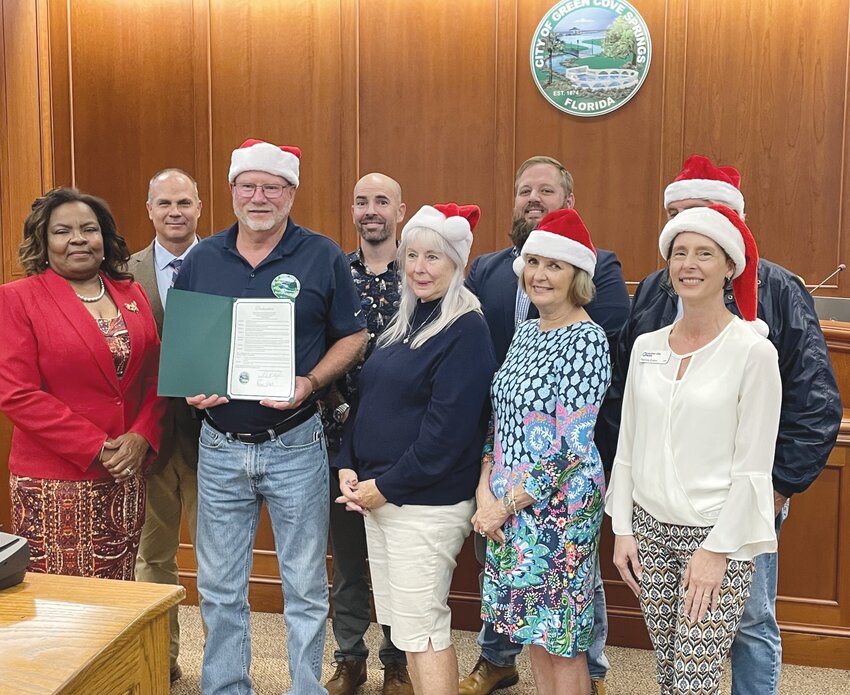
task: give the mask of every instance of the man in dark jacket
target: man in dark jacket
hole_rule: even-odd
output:
[[[490,332],[497,361],[500,365],[505,359],[516,325],[525,320],[538,318],[538,313],[518,284],[512,265],[528,236],[544,215],[550,211],[574,206],[573,178],[561,163],[551,157],[537,156],[525,161],[518,169],[515,182],[515,196],[511,236],[512,246],[497,252],[483,255],[475,259],[468,274],[467,285],[479,298]],[[479,636],[481,655],[471,674],[460,682],[459,695],[486,695],[497,689],[515,684],[519,679],[515,664],[522,647],[495,632],[489,624],[485,623]],[[597,264],[593,280],[597,295],[585,308],[593,320],[603,327],[612,343],[629,312],[629,300],[619,260],[613,252],[597,248]],[[607,617],[602,579],[597,569],[594,603],[594,621],[593,644],[588,654],[588,664],[594,693],[604,693],[603,681],[609,665],[603,651],[607,635]],[[480,537],[475,535],[476,555],[483,565],[485,547]]]
[[[761,258],[758,265],[758,315],[769,327],[769,339],[777,349],[782,383],[782,404],[773,471],[777,535],[788,510],[788,498],[803,491],[819,476],[835,443],[842,416],[842,407],[828,352],[810,294],[796,274]],[[781,664],[781,640],[775,612],[778,566],[776,553],[757,556],[754,582],[732,649],[732,695],[778,695]],[[659,270],[644,279],[635,292],[630,315],[620,334],[614,356],[614,375],[597,427],[597,445],[609,470],[614,458],[624,389],[631,350],[637,336],[669,325],[681,315],[680,301],[672,288],[666,270]],[[715,167],[707,158],[695,155],[687,159],[682,172],[665,191],[665,207],[670,218],[685,209],[716,203],[727,205],[744,217],[744,199],[739,189],[740,175],[733,167]],[[730,311],[740,316],[730,285],[725,288],[725,301]]]
[[[470,267],[466,284],[478,297],[493,340],[495,355],[500,364],[504,361],[516,324],[530,318],[538,318],[537,310],[518,288],[517,278],[512,265],[527,237],[544,215],[552,210],[574,207],[573,182],[571,174],[555,159],[538,155],[527,160],[519,168],[516,179],[516,193],[511,234],[512,245],[502,250],[477,257]],[[592,319],[602,326],[610,340],[616,335],[628,315],[629,300],[620,263],[614,252],[597,248],[597,265],[593,280],[596,288],[596,296],[586,308]]]

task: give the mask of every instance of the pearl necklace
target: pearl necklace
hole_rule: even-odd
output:
[[[98,275],[100,286],[100,291],[94,296],[85,296],[75,292],[76,296],[82,301],[86,303],[93,303],[98,301],[104,297],[105,291],[105,285],[101,276]]]
[[[413,337],[418,333],[422,331],[429,323],[434,314],[440,306],[441,304],[439,301],[436,306],[432,310],[424,322],[419,326],[415,329],[410,332],[402,341],[404,344],[408,344]]]

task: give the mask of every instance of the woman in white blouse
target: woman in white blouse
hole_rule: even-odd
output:
[[[660,234],[659,248],[668,265],[671,284],[680,299],[681,318],[672,325],[638,337],[632,349],[616,456],[605,506],[616,535],[614,561],[624,581],[637,594],[657,656],[657,676],[663,695],[719,693],[720,672],[740,621],[753,573],[753,557],[776,550],[771,473],[782,398],[777,353],[766,337],[768,327],[756,317],[758,252],[750,231],[734,211],[721,205],[685,210],[669,221]],[[727,310],[723,289],[731,277],[735,299],[743,320]]]

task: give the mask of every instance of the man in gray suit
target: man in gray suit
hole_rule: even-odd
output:
[[[177,559],[181,514],[185,509],[191,541],[194,547],[197,522],[197,469],[200,422],[195,417],[183,398],[171,400],[163,422],[162,438],[159,454],[148,473],[146,519],[143,529],[135,571],[137,580],[165,584],[179,584]],[[166,169],[154,175],[150,182],[146,206],[155,230],[155,237],[151,244],[131,257],[128,269],[145,290],[149,298],[158,329],[161,335],[167,290],[172,286],[184,258],[198,242],[196,230],[202,207],[195,180],[180,169]],[[177,606],[170,611],[170,646],[171,682],[180,678],[181,671],[177,661],[179,649],[179,630]]]

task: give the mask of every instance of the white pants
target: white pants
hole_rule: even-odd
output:
[[[451,647],[451,612],[447,602],[456,560],[465,539],[471,531],[471,520],[475,507],[474,498],[452,505],[443,506],[405,505],[401,507],[389,503],[369,512],[365,522],[372,585],[377,619],[380,624],[390,626],[393,644],[407,652],[424,652],[431,645],[436,652]]]

